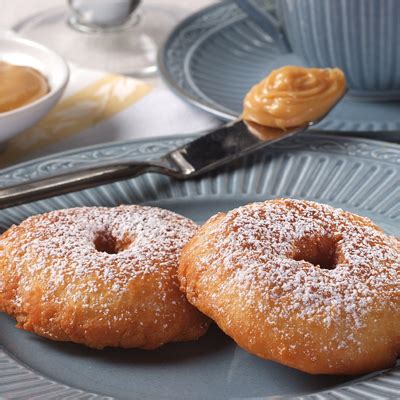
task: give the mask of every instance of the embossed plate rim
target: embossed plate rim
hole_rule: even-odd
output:
[[[9,166],[0,170],[0,187],[2,183],[3,176],[13,170],[25,168],[43,162],[54,160],[60,157],[89,153],[98,150],[129,145],[153,144],[152,143],[158,144],[161,142],[167,142],[171,141],[177,147],[201,135],[210,132],[208,131],[196,133],[185,133],[177,135],[156,136],[149,138],[145,138],[126,140],[109,141],[99,144],[81,147],[59,152],[29,160]],[[386,149],[392,149],[395,153],[398,152],[400,157],[400,144],[393,143],[375,139],[350,136],[345,137],[333,134],[329,132],[316,130],[301,134],[301,136],[307,139],[311,138],[328,140],[333,138],[333,142],[354,142],[362,144],[368,144],[377,146],[381,146]],[[293,138],[289,138],[280,142],[271,144],[268,148],[282,147],[286,142],[290,143],[293,139],[301,137],[298,135]],[[164,154],[158,152],[154,154]],[[400,158],[398,162],[400,163]]]
[[[224,107],[214,108],[205,102],[203,102],[188,92],[182,89],[180,85],[175,80],[171,73],[170,73],[165,61],[166,59],[165,53],[169,47],[170,43],[174,40],[176,35],[181,31],[181,28],[189,24],[204,14],[219,8],[223,4],[229,3],[229,0],[224,0],[217,4],[209,6],[192,14],[179,23],[172,31],[158,51],[157,57],[157,61],[159,72],[164,81],[173,92],[178,96],[191,103],[195,106],[224,120],[230,121],[236,119],[237,115],[228,111],[223,111]]]

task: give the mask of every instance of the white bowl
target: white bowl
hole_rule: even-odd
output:
[[[5,61],[13,64],[33,67],[39,71],[47,78],[50,88],[49,93],[33,102],[26,105],[7,112],[0,113],[0,142],[6,141],[18,133],[31,127],[47,114],[60,98],[65,88],[69,78],[69,69],[63,58],[51,50],[40,44],[18,37],[11,33],[5,33],[0,36],[0,61]]]

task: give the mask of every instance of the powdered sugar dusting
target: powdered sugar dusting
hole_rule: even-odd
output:
[[[381,232],[370,220],[325,205],[305,201],[283,199],[261,203],[254,203],[228,212],[207,234],[208,246],[216,251],[196,259],[196,267],[200,272],[203,289],[210,281],[222,276],[219,292],[212,294],[211,305],[214,309],[214,315],[224,315],[227,325],[231,323],[224,304],[219,300],[234,296],[238,297],[241,310],[257,309],[256,319],[266,320],[271,329],[280,329],[279,335],[286,338],[291,335],[290,329],[293,319],[307,321],[309,328],[315,322],[333,335],[338,325],[346,332],[345,337],[330,337],[327,343],[336,348],[346,347],[348,342],[357,342],[355,331],[363,328],[366,317],[372,312],[393,310],[393,315],[398,312],[400,304],[400,241]],[[304,253],[314,246],[317,252],[325,252],[317,246],[326,246],[327,242],[333,249],[334,269],[325,269],[298,256],[299,250]],[[282,323],[288,327],[282,332]],[[304,336],[312,334],[305,330]],[[253,323],[257,330],[257,322]]]
[[[22,296],[34,288],[36,278],[44,288],[41,301],[60,302],[68,300],[89,307],[103,307],[105,316],[109,311],[108,299],[104,297],[104,292],[115,293],[109,301],[115,301],[116,296],[123,296],[133,282],[143,279],[149,274],[157,272],[160,287],[155,296],[166,298],[168,294],[163,286],[163,279],[171,279],[171,268],[175,271],[181,250],[197,229],[197,225],[185,218],[169,211],[153,207],[145,207],[132,205],[112,208],[98,207],[85,207],[54,211],[46,214],[30,217],[18,226],[10,229],[6,236],[0,237],[0,252],[8,252],[7,259],[17,261],[18,265],[15,273],[19,274],[19,290],[14,301],[16,306],[20,304]],[[96,249],[96,239],[103,237],[103,241],[111,240],[115,243],[114,255]],[[173,286],[179,285],[176,277]],[[101,297],[92,295],[101,292]]]

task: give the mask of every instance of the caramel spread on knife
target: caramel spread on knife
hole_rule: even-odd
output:
[[[33,68],[24,66],[19,66],[0,61],[0,113],[9,111],[25,105],[34,101],[48,93],[49,87],[47,80],[40,72]]]
[[[339,68],[330,69],[308,68],[293,66],[285,66],[270,73],[264,80],[252,87],[245,97],[242,118],[247,121],[254,122],[261,125],[283,129],[299,126],[322,117],[339,99],[344,94],[346,87],[346,81],[343,73]]]

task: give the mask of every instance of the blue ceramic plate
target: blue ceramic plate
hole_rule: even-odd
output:
[[[284,50],[250,20],[234,3],[226,1],[205,9],[184,20],[170,35],[159,55],[159,65],[161,74],[174,92],[199,107],[225,120],[237,118],[242,109],[242,99],[251,86],[263,78],[273,69],[285,65],[304,65],[301,59],[295,55]],[[400,140],[400,135],[395,131],[400,131],[400,102],[382,102],[360,101],[346,97],[315,129],[357,134],[374,131],[374,137],[386,140]],[[271,13],[275,15],[275,0],[261,0]]]
[[[204,337],[195,342],[170,344],[153,351],[117,349],[95,350],[71,343],[54,342],[15,328],[13,320],[5,315],[0,315],[0,397],[24,399],[180,399],[266,399],[272,396],[292,397],[307,399],[377,399],[397,397],[400,392],[400,366],[391,370],[358,377],[312,376],[270,361],[260,359],[239,348],[214,325]],[[160,206],[182,214],[200,223],[218,211],[225,210],[250,202],[279,197],[307,198],[327,203],[370,217],[388,232],[400,236],[400,147],[387,143],[315,134],[307,134],[284,141],[203,178],[184,182],[174,180],[155,174],[147,174],[141,177],[0,211],[0,232],[31,215],[56,209],[78,206],[112,206],[124,203],[136,203]],[[60,154],[8,168],[0,173],[0,186],[10,185],[110,160],[134,159],[143,160],[156,157],[188,141],[190,137],[176,137],[103,145]]]

